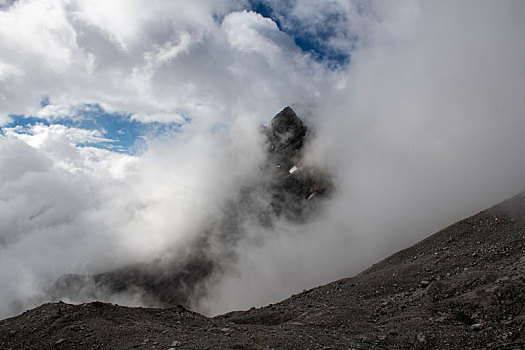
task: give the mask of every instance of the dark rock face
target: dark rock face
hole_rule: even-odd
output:
[[[222,216],[197,235],[185,252],[168,252],[166,257],[144,264],[129,265],[112,271],[94,275],[67,275],[60,278],[49,292],[53,300],[61,299],[79,301],[102,300],[107,301],[133,298],[148,306],[190,305],[206,294],[207,286],[211,279],[225,270],[227,266],[234,263],[237,255],[236,244],[246,236],[245,225],[248,219],[251,225],[256,225],[271,231],[275,220],[287,220],[291,222],[304,222],[313,218],[332,191],[332,183],[329,175],[319,169],[301,166],[302,153],[309,136],[303,123],[290,107],[286,107],[272,119],[269,125],[260,128],[267,140],[267,161],[261,166],[260,173],[253,176],[255,180],[242,185],[234,198],[225,201],[222,212]]]
[[[65,275],[59,278],[50,292],[52,299],[64,299],[77,301],[110,300],[135,300],[147,305],[161,307],[169,305],[190,304],[190,297],[199,298],[199,285],[207,277],[213,274],[215,266],[213,260],[207,259],[202,255],[186,257],[183,261],[175,261],[163,262],[159,260],[153,261],[147,264],[138,264],[130,265],[108,272],[92,275]]]
[[[268,140],[269,148],[269,153],[274,162],[278,162],[279,165],[290,168],[293,166],[294,161],[298,160],[299,156],[298,152],[302,150],[305,140],[307,129],[295,113],[290,107],[287,107],[274,117],[268,127],[264,129]]]
[[[313,214],[311,207],[312,202],[304,202],[316,198],[327,198],[333,190],[331,176],[321,169],[302,165],[301,162],[305,145],[309,138],[308,130],[290,107],[286,108],[274,117],[268,127],[263,129],[268,141],[268,158],[267,171],[273,171],[273,181],[268,192],[272,194],[272,207],[275,213],[284,215],[291,221],[304,221],[308,216]],[[283,205],[287,206],[285,211]]]

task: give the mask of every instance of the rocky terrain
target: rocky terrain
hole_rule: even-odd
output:
[[[0,349],[262,349],[467,349],[524,349],[525,342],[525,192],[513,198],[461,221],[400,252],[395,254],[353,277],[344,279],[297,294],[277,304],[208,318],[178,306],[166,308],[132,308],[97,302],[74,305],[59,302],[44,305],[15,317],[0,321]]]

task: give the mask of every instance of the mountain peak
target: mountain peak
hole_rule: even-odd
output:
[[[281,155],[288,159],[294,157],[296,152],[302,148],[307,134],[307,128],[291,107],[286,107],[273,118],[268,126],[265,130],[269,145],[269,152]]]

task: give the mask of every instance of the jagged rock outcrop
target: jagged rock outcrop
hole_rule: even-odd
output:
[[[268,143],[268,153],[272,161],[284,167],[291,168],[294,162],[298,161],[300,157],[300,152],[303,148],[306,139],[307,129],[291,107],[287,107],[273,118],[269,125],[263,129],[267,137]]]
[[[271,231],[275,220],[287,220],[293,222],[305,222],[315,217],[324,199],[328,198],[332,188],[330,176],[319,169],[301,164],[304,149],[309,137],[307,128],[291,108],[286,107],[272,119],[268,126],[261,127],[261,131],[266,135],[267,161],[261,165],[260,174],[254,174],[255,181],[242,184],[235,196],[224,203],[221,217],[197,234],[194,239],[184,251],[174,249],[158,260],[126,266],[112,271],[91,275],[66,275],[61,277],[50,290],[51,299],[78,301],[101,300],[105,301],[134,300],[148,306],[188,305],[205,295],[211,279],[224,271],[229,266],[235,262],[237,244],[247,235],[245,221],[250,220],[250,225],[257,225]]]

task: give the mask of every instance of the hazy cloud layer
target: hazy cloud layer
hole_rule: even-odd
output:
[[[9,316],[16,301],[28,308],[42,301],[42,292],[63,273],[94,273],[158,256],[168,246],[180,246],[221,210],[221,206],[247,176],[254,176],[263,157],[257,127],[290,103],[315,131],[317,137],[308,154],[310,161],[328,168],[336,177],[338,192],[320,219],[304,225],[277,224],[273,240],[256,241],[258,227],[239,246],[240,261],[220,282],[200,308],[211,313],[275,301],[301,289],[353,274],[386,254],[410,244],[441,227],[523,189],[525,182],[525,117],[525,41],[525,6],[521,1],[405,2],[335,1],[268,1],[283,30],[273,21],[249,10],[244,1],[202,1],[180,2],[25,0],[0,3],[0,123],[7,124],[10,114],[34,115],[49,120],[74,117],[76,106],[95,102],[109,111],[126,111],[139,121],[191,121],[176,131],[148,141],[145,153],[132,156],[76,145],[80,143],[110,141],[101,133],[60,125],[35,125],[29,128],[8,128],[0,140],[0,316]],[[325,52],[350,57],[346,64],[338,66],[299,49],[290,33],[307,37]],[[47,96],[52,104],[42,107],[39,103]]]

